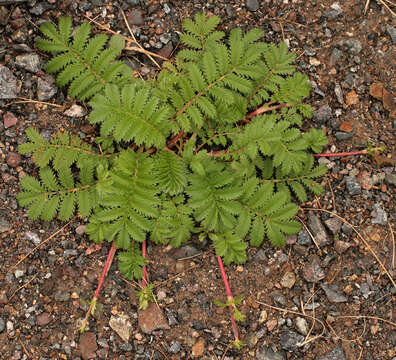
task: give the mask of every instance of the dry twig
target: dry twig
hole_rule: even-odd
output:
[[[144,50],[142,46],[139,44],[134,35],[130,27],[125,15],[125,12],[120,7],[121,13],[122,15],[125,23],[131,36],[133,40],[141,50]],[[150,54],[147,54],[147,55],[154,64],[159,68],[161,68],[160,66]]]
[[[302,224],[306,231],[307,231],[311,238],[318,250],[319,255],[321,256],[322,254],[322,252],[315,238],[311,232],[301,218],[297,216],[297,217]]]
[[[83,16],[88,19],[88,20],[107,32],[112,33],[110,34],[118,35],[122,37],[128,42],[135,43],[135,39],[134,41],[133,39],[118,33],[112,30],[101,24],[95,20],[86,15]],[[170,60],[160,55],[141,48],[137,46],[128,46],[123,49],[125,50],[134,51],[138,52],[155,57],[159,58],[166,61]]]
[[[46,243],[58,234],[70,224],[74,218],[72,219],[59,229],[48,237],[48,238],[44,240],[39,244],[31,250],[25,255],[14,265],[8,270],[11,271],[14,269],[21,263],[36,250],[40,247]]]

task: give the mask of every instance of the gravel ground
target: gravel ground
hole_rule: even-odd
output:
[[[97,0],[81,1],[12,1],[0,8],[0,258],[0,359],[244,359],[283,360],[287,359],[352,360],[396,359],[395,290],[389,277],[395,277],[395,246],[392,228],[395,215],[394,191],[396,182],[395,163],[395,54],[396,32],[394,19],[381,3],[373,0],[364,15],[365,0],[334,1],[298,0],[245,0],[152,1],[146,0],[108,1]],[[222,29],[261,27],[265,32],[265,41],[278,43],[283,40],[298,54],[297,67],[309,76],[313,89],[309,102],[315,108],[314,117],[305,124],[325,129],[330,139],[327,152],[363,150],[370,144],[375,147],[387,146],[381,155],[319,159],[330,169],[322,181],[326,192],[303,205],[299,217],[304,225],[298,236],[289,237],[285,248],[276,250],[266,244],[260,249],[250,249],[248,263],[226,268],[234,294],[245,296],[241,309],[248,319],[238,327],[246,345],[240,352],[231,349],[232,335],[228,310],[214,306],[213,299],[225,300],[224,288],[213,251],[195,240],[180,249],[149,246],[149,270],[159,307],[152,306],[146,314],[138,314],[134,284],[125,281],[114,263],[110,271],[99,300],[102,307],[94,316],[86,333],[80,335],[76,329],[94,292],[108,249],[90,243],[84,232],[84,221],[75,219],[69,223],[30,221],[15,200],[20,177],[38,172],[30,158],[17,155],[18,145],[26,141],[24,130],[35,125],[47,139],[62,128],[91,142],[95,131],[86,121],[87,105],[73,102],[42,69],[49,57],[36,48],[34,43],[40,23],[64,15],[72,17],[75,25],[85,21],[87,16],[128,36],[120,9],[124,10],[137,41],[146,49],[170,58],[180,48],[179,37],[182,19],[202,11],[220,16]],[[125,51],[122,58],[139,76],[155,76],[158,70],[151,60],[141,54]],[[53,236],[16,267],[16,263],[56,232]],[[37,100],[41,103],[18,103],[20,97]]]

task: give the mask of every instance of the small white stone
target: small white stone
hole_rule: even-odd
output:
[[[308,326],[307,322],[304,318],[300,317],[297,317],[296,320],[296,327],[299,332],[303,335],[307,335],[308,331]]]
[[[64,115],[71,117],[81,117],[85,115],[86,113],[85,109],[82,106],[75,104],[68,109],[64,112]]]

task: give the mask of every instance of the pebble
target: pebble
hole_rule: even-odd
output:
[[[268,318],[268,314],[266,310],[262,310],[260,313],[259,320],[257,321],[261,324],[264,323],[267,319]]]
[[[6,112],[3,116],[3,120],[4,128],[6,129],[10,127],[15,126],[17,122],[17,117],[11,112]]]
[[[9,231],[11,227],[10,228],[10,224],[5,218],[1,217],[0,218],[0,233],[8,232]]]
[[[166,14],[168,14],[166,15],[170,14],[171,10],[170,6],[166,3],[163,5],[163,9],[165,13]]]
[[[324,221],[324,222],[326,226],[331,232],[333,235],[337,235],[340,231],[343,223],[339,218],[335,217],[332,217],[328,219]]]
[[[245,5],[247,10],[254,12],[258,10],[259,8],[259,2],[256,0],[247,0]]]
[[[348,39],[344,41],[344,43],[348,48],[349,53],[356,55],[360,53],[362,49],[362,45],[360,41],[357,39],[351,38],[353,39]]]
[[[6,322],[7,333],[10,335],[12,335],[14,332],[14,326],[13,322],[9,321]]]
[[[336,139],[339,141],[343,141],[350,140],[352,137],[353,139],[354,134],[353,132],[347,133],[348,132],[337,131],[335,134]]]
[[[151,334],[152,331],[161,329],[164,330],[170,329],[168,322],[163,313],[156,303],[150,302],[148,306],[145,310],[138,310],[138,321],[140,329],[146,334]]]
[[[32,241],[35,246],[38,246],[41,242],[41,240],[39,236],[35,233],[30,231],[26,231],[25,234],[25,238],[30,241]]]
[[[172,42],[170,41],[158,51],[158,55],[163,56],[161,57],[169,58],[172,52],[174,47],[173,46]]]
[[[63,254],[63,255],[65,258],[69,258],[75,256],[79,255],[78,254],[78,251],[75,249],[66,249]]]
[[[261,248],[260,248],[253,257],[254,262],[255,261],[262,262],[266,262],[268,260],[266,254],[265,256],[265,251]]]
[[[109,346],[107,340],[103,338],[99,338],[97,341],[98,345],[104,348],[109,348]]]
[[[320,263],[319,257],[315,256],[304,268],[303,271],[303,275],[306,281],[315,283],[318,282],[324,278],[325,276],[324,270],[321,268]]]
[[[286,330],[288,331],[283,332],[280,337],[280,343],[283,349],[289,351],[295,351],[300,344],[304,341],[304,337],[291,330]]]
[[[46,312],[44,312],[37,316],[37,323],[39,326],[43,326],[46,325],[51,322],[52,319],[50,315]]]
[[[47,101],[51,99],[57,92],[57,88],[55,83],[55,79],[52,75],[48,75],[43,77],[38,78],[37,83],[37,96],[40,101]]]
[[[393,174],[387,174],[385,177],[385,181],[390,185],[396,186],[396,173],[391,173]]]
[[[308,232],[304,229],[302,229],[298,234],[298,239],[297,241],[299,245],[307,246],[308,245],[312,244],[312,241],[310,236]]]
[[[338,286],[334,284],[328,285],[324,284],[320,284],[321,288],[324,290],[329,301],[333,303],[337,303],[346,302],[347,300],[347,298],[338,290]]]
[[[120,350],[125,352],[129,352],[133,350],[133,346],[129,343],[122,343],[124,344],[120,345]]]
[[[133,328],[132,324],[131,323],[130,318],[127,314],[121,313],[117,315],[119,316],[111,316],[109,323],[109,325],[121,338],[124,342],[129,342],[130,334]]]
[[[299,333],[303,335],[307,335],[309,328],[308,330],[308,325],[306,320],[304,319],[306,318],[298,317],[297,316],[295,323],[296,323],[296,327]]]
[[[337,100],[341,105],[345,103],[344,102],[342,90],[340,85],[338,84],[336,84],[334,90],[334,92],[336,96]]]
[[[96,334],[95,334],[91,332],[84,332],[80,337],[79,343],[79,347],[81,354],[82,358],[85,360],[93,358],[96,358],[95,353],[98,348],[96,340]]]
[[[294,273],[290,271],[285,273],[280,282],[280,283],[283,287],[291,289],[294,285],[296,281],[296,278]]]
[[[69,117],[74,117],[78,118],[82,117],[87,114],[86,113],[85,109],[81,106],[76,104],[73,104],[70,108],[65,111],[64,110],[64,115],[65,115]]]
[[[330,241],[330,240],[324,227],[322,223],[318,217],[315,214],[311,213],[308,216],[308,226],[310,229],[316,242],[321,246],[323,246],[327,245]]]
[[[2,65],[0,65],[0,99],[13,99],[17,97],[18,95],[17,80],[16,78],[10,70],[6,67]]]
[[[0,25],[4,26],[7,25],[8,22],[9,14],[6,6],[0,6]]]
[[[195,357],[202,357],[205,349],[206,343],[204,338],[202,337],[200,337],[195,343],[192,347],[192,356]]]
[[[5,322],[3,318],[0,318],[0,333],[2,333],[4,331],[5,327]]]
[[[200,252],[195,246],[191,245],[186,245],[176,249],[172,252],[172,257],[176,259],[177,260],[187,257],[190,257],[199,254]]]
[[[343,15],[343,10],[337,1],[330,6],[331,10],[324,15],[325,17],[330,19],[334,19]]]
[[[330,67],[333,67],[339,60],[343,53],[340,49],[336,48],[334,48],[330,57],[330,61],[329,63]]]
[[[283,295],[279,294],[273,294],[272,297],[274,301],[282,305],[286,305],[286,299]]]
[[[253,349],[257,344],[259,339],[258,338],[254,333],[249,333],[245,339],[245,342],[247,346],[251,349]]]
[[[138,10],[134,10],[130,11],[127,17],[130,25],[141,26],[145,25],[144,24],[144,20],[140,11]]]
[[[236,17],[237,13],[233,6],[232,5],[228,3],[225,8],[227,16],[233,19],[234,18]]]
[[[317,358],[317,360],[346,360],[346,358],[343,350],[340,344],[337,347],[326,354]]]
[[[65,302],[69,300],[70,298],[70,293],[66,291],[62,290],[58,290],[55,294],[55,299],[56,301]]]
[[[178,354],[176,353],[180,352],[181,348],[181,343],[178,341],[173,341],[170,347],[169,348],[169,352],[173,354]]]
[[[375,203],[373,207],[374,208],[372,212],[371,213],[372,218],[371,221],[372,224],[386,225],[388,221],[388,216],[386,212],[384,211],[379,203]]]
[[[25,271],[20,269],[18,269],[14,271],[14,275],[16,279],[17,277],[17,279],[22,277],[25,273]]]
[[[319,109],[315,110],[313,116],[314,121],[319,122],[317,123],[322,124],[324,123],[330,119],[332,115],[332,110],[328,104],[327,104],[320,106]]]
[[[364,298],[367,299],[371,293],[370,288],[368,284],[368,283],[365,282],[360,285],[360,291]]]
[[[348,176],[345,178],[346,182],[346,188],[350,196],[351,195],[359,195],[361,192],[361,186],[356,177],[352,176]]]
[[[388,33],[391,38],[393,45],[396,45],[396,30],[392,25],[388,24],[386,28],[387,33]]]
[[[334,245],[334,247],[337,253],[340,254],[344,253],[347,250],[352,246],[352,244],[341,240],[335,240]]]
[[[30,72],[36,73],[40,71],[41,70],[41,66],[40,59],[39,55],[33,53],[31,54],[27,54],[16,56],[15,60],[15,64],[19,67],[26,70]]]
[[[140,6],[140,0],[126,0],[126,1],[131,7],[135,7]]]
[[[343,223],[341,227],[342,232],[347,235],[351,234],[353,231],[352,226],[351,228],[348,224],[344,223]]]
[[[271,348],[267,347],[262,347],[258,349],[256,353],[256,360],[286,360],[286,357],[283,351],[279,352],[274,352]]]
[[[162,43],[166,45],[171,39],[171,35],[167,33],[163,34],[159,37],[159,39],[161,42]]]
[[[85,233],[86,225],[79,225],[75,230],[76,234],[80,235],[81,236]]]
[[[39,3],[32,7],[29,11],[31,13],[37,16],[39,16],[41,15],[51,7],[51,5],[43,2],[39,2]]]

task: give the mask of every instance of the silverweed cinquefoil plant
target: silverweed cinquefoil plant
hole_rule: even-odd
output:
[[[315,180],[326,172],[324,166],[315,166],[313,154],[321,151],[327,140],[322,130],[312,129],[305,132],[300,129],[304,117],[311,117],[312,109],[302,101],[311,93],[307,76],[297,72],[292,64],[296,56],[282,42],[279,47],[261,42],[263,32],[256,28],[245,34],[238,28],[232,30],[227,38],[223,32],[215,31],[220,19],[199,14],[193,19],[184,20],[181,40],[184,46],[173,61],[165,63],[156,79],[146,81],[134,78],[129,67],[117,59],[124,47],[124,40],[116,35],[110,39],[104,34],[92,36],[90,25],[86,22],[73,31],[71,19],[61,18],[57,27],[48,22],[40,27],[44,37],[37,40],[37,46],[53,56],[46,66],[46,71],[57,75],[57,84],[61,87],[68,86],[68,96],[87,102],[90,107],[89,122],[97,127],[99,134],[93,146],[74,136],[59,132],[48,142],[33,127],[26,130],[29,141],[18,148],[21,154],[32,153],[35,164],[39,167],[39,178],[27,176],[21,180],[22,191],[18,194],[19,205],[27,207],[29,218],[48,220],[55,218],[68,221],[76,212],[88,220],[86,231],[94,242],[110,241],[121,251],[118,255],[120,270],[129,278],[142,278],[142,268],[145,264],[139,244],[145,240],[176,247],[189,240],[193,232],[209,237],[217,253],[226,264],[245,262],[247,245],[260,246],[266,238],[276,247],[285,244],[285,235],[298,233],[300,226],[294,219],[298,209],[295,201],[305,202],[308,190],[316,194],[323,190]]]

